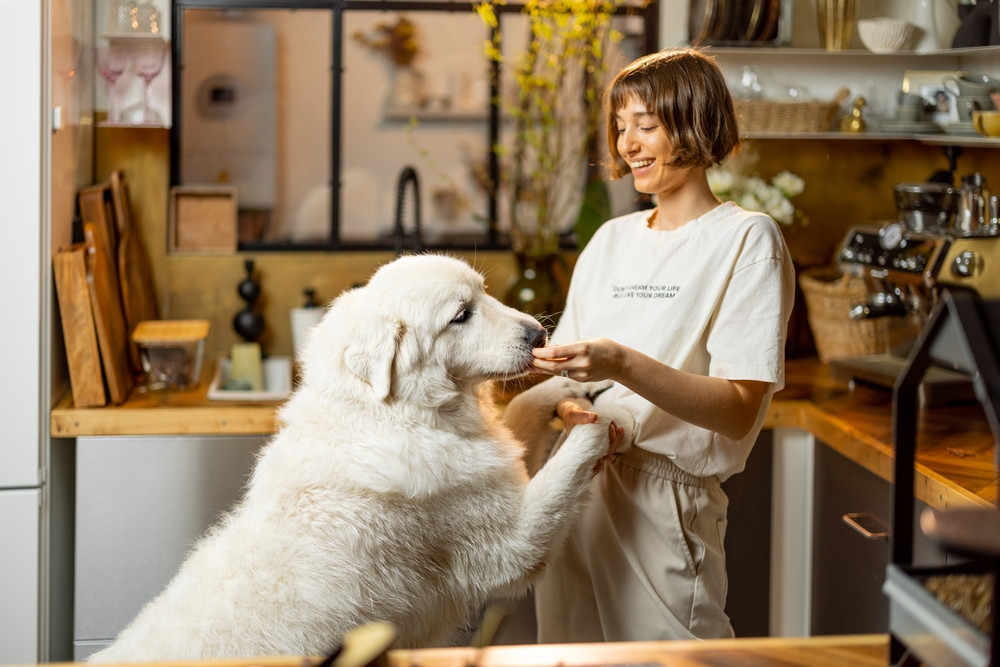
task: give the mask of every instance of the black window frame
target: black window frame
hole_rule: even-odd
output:
[[[238,251],[327,252],[362,251],[385,251],[393,249],[393,241],[351,242],[340,239],[340,179],[342,164],[342,74],[344,70],[343,49],[343,12],[354,10],[393,12],[474,12],[474,7],[469,0],[458,1],[416,0],[172,0],[172,19],[171,66],[174,73],[171,84],[172,121],[169,138],[170,158],[170,186],[180,185],[180,133],[183,123],[181,97],[181,69],[184,35],[182,30],[185,9],[224,10],[241,9],[330,10],[332,23],[331,58],[331,110],[329,151],[330,163],[330,235],[326,243],[304,242],[240,241]],[[498,63],[491,62],[490,92],[487,122],[488,172],[491,182],[499,182],[499,159],[492,147],[498,144],[502,112],[498,93],[502,74]],[[427,250],[510,250],[510,241],[492,224],[488,224],[480,241],[425,244]],[[644,22],[643,51],[647,54],[658,49],[658,1],[651,0],[645,6],[623,6],[616,12],[620,15],[640,15]],[[487,196],[487,214],[492,222],[497,220],[498,210],[497,197],[492,193]],[[499,13],[520,13],[524,5],[519,1],[495,7]],[[572,239],[566,239],[563,244],[571,249],[574,245]]]

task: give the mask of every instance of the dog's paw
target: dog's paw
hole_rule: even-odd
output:
[[[607,424],[613,423],[617,426],[623,428],[623,433],[622,438],[616,449],[616,453],[622,453],[628,449],[633,445],[636,432],[636,422],[634,417],[629,411],[614,403],[609,403],[595,407],[594,411],[599,415],[598,423]]]
[[[582,398],[587,396],[586,385],[560,376],[554,376],[528,389],[523,394],[534,402],[554,407],[560,401],[567,398]]]
[[[569,398],[583,398],[588,396],[584,385],[569,379],[556,376],[539,383],[520,393],[510,401],[504,413],[504,421],[516,428],[520,425],[531,423],[548,423],[555,417],[556,407],[560,401]]]

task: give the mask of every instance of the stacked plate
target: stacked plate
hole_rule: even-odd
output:
[[[942,128],[938,123],[931,121],[912,121],[887,119],[885,120],[879,120],[877,124],[879,131],[887,133],[926,134],[937,134],[941,132]]]
[[[972,121],[954,122],[941,123],[940,126],[943,132],[949,135],[969,137],[983,137],[975,129]]]

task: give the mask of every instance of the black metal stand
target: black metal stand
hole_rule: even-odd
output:
[[[984,301],[972,290],[948,287],[942,290],[939,301],[922,331],[894,387],[893,408],[893,444],[895,449],[890,568],[911,566],[913,560],[914,478],[919,385],[928,368],[935,361],[953,365],[972,375],[978,400],[982,405],[995,440],[1000,439],[1000,358],[997,351],[997,343],[1000,339],[1000,302]],[[998,635],[1000,631],[1000,615],[995,610],[1000,579],[997,575],[1000,553],[972,553],[966,550],[967,555],[977,556],[991,561],[994,576],[992,634],[990,645],[990,660],[992,665],[1000,665]],[[904,642],[895,635],[890,627],[890,663],[903,665],[912,659]],[[995,456],[1000,470],[1000,446]]]

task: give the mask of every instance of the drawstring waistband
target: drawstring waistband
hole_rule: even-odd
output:
[[[719,487],[720,483],[716,476],[700,477],[687,472],[678,467],[670,458],[633,446],[619,456],[615,457],[613,463],[628,467],[681,484],[704,488]]]

